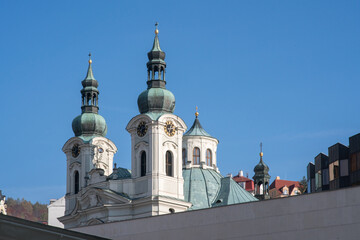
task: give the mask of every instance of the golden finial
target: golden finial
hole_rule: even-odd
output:
[[[89,55],[89,61],[88,61],[90,65],[92,62],[91,57],[91,53],[90,51],[88,57]]]
[[[156,28],[155,31],[156,36],[159,32],[158,27],[158,22],[156,22],[155,25]]]
[[[196,110],[195,114],[196,118],[199,116],[198,107],[196,105]]]
[[[262,146],[262,141],[260,144],[260,154],[259,154],[261,158],[263,157]]]

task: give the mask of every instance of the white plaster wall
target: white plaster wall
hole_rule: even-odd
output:
[[[244,240],[257,239],[261,240],[282,239],[314,239],[318,240],[327,239],[359,239],[360,233],[360,187],[353,187],[344,189],[271,200],[227,206],[223,207],[157,216],[78,228],[72,230],[114,239],[128,240],[133,239],[141,240],[162,239],[182,240],[187,239],[240,239]]]
[[[180,199],[184,199],[183,192],[182,163],[181,164],[182,138],[183,134],[186,129],[186,125],[180,117],[172,114],[164,114],[156,121],[151,120],[147,115],[139,115],[133,118],[128,124],[127,129],[131,136],[132,167],[133,189],[129,192],[125,192],[132,197],[142,197],[154,195],[164,195]],[[173,176],[171,177],[166,176],[165,163],[165,155],[168,150],[172,152],[173,160]],[[140,160],[142,151],[146,151],[147,161],[147,169],[145,177],[140,177]],[[177,129],[176,134],[170,137],[166,135],[164,129],[166,121],[172,121]],[[138,125],[142,121],[146,122],[148,130],[144,137],[139,137],[136,130]]]
[[[218,141],[217,139],[204,136],[183,136],[183,147],[184,149],[185,147],[187,156],[186,157],[186,168],[190,168],[194,166],[193,162],[193,152],[195,147],[198,147],[200,150],[200,164],[203,168],[208,168],[212,169],[217,170],[217,147]],[[206,163],[206,152],[209,148],[212,154],[212,166],[207,166]],[[195,166],[199,166],[200,165],[195,165]]]
[[[56,218],[64,216],[65,210],[65,196],[63,196],[63,197],[48,205],[48,225],[61,228],[64,228],[64,225]]]

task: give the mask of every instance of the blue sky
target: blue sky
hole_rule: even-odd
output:
[[[218,147],[218,165],[222,174],[236,173],[241,169],[253,177],[253,168],[259,161],[259,142],[263,142],[264,160],[269,166],[272,180],[277,176],[291,180],[300,180],[306,173],[306,165],[320,152],[327,152],[328,147],[338,142],[348,145],[348,137],[360,132],[359,88],[360,80],[360,1],[169,1],[12,1],[0,0],[0,79],[2,102],[2,114],[0,121],[2,136],[0,141],[1,159],[0,189],[8,196],[46,203],[52,198],[58,198],[65,194],[66,159],[60,148],[72,135],[71,122],[81,111],[80,89],[87,70],[88,51],[92,51],[94,76],[98,80],[100,113],[108,123],[108,136],[119,148],[114,160],[120,166],[130,168],[130,137],[125,128],[129,120],[138,113],[137,97],[146,87],[146,53],[151,49],[154,35],[154,23],[158,21],[161,48],[167,53],[167,87],[176,97],[176,114],[183,118],[190,128],[193,122],[195,106],[199,106],[200,120],[206,131],[220,140]]]

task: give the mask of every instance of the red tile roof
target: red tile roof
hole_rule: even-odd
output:
[[[289,188],[289,193],[290,195],[295,187],[299,188],[300,186],[300,182],[296,181],[292,181],[286,180],[275,179],[271,184],[269,188],[270,190],[275,188],[277,189],[279,194],[282,194],[282,189],[285,185],[286,186]]]
[[[254,191],[254,184],[253,180],[250,179],[243,176],[240,176],[238,175],[233,177],[233,180],[238,183],[245,182],[245,190],[248,191]]]

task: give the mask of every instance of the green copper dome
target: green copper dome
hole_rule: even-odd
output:
[[[138,104],[139,110],[141,114],[149,112],[164,112],[173,113],[175,108],[175,97],[172,92],[166,89],[160,88],[149,88],[141,93],[138,98]]]
[[[191,202],[193,204],[190,210],[209,208],[218,206],[234,204],[255,201],[257,201],[257,199],[239,185],[232,179],[229,177],[224,177],[219,173],[215,171],[210,169],[194,168],[188,169],[183,169],[184,187],[184,197],[185,201]]]
[[[95,113],[82,113],[82,114],[78,116],[73,120],[72,124],[72,128],[75,135],[76,136],[82,136],[97,135],[105,137],[107,133],[107,127],[105,119],[100,115]]]

